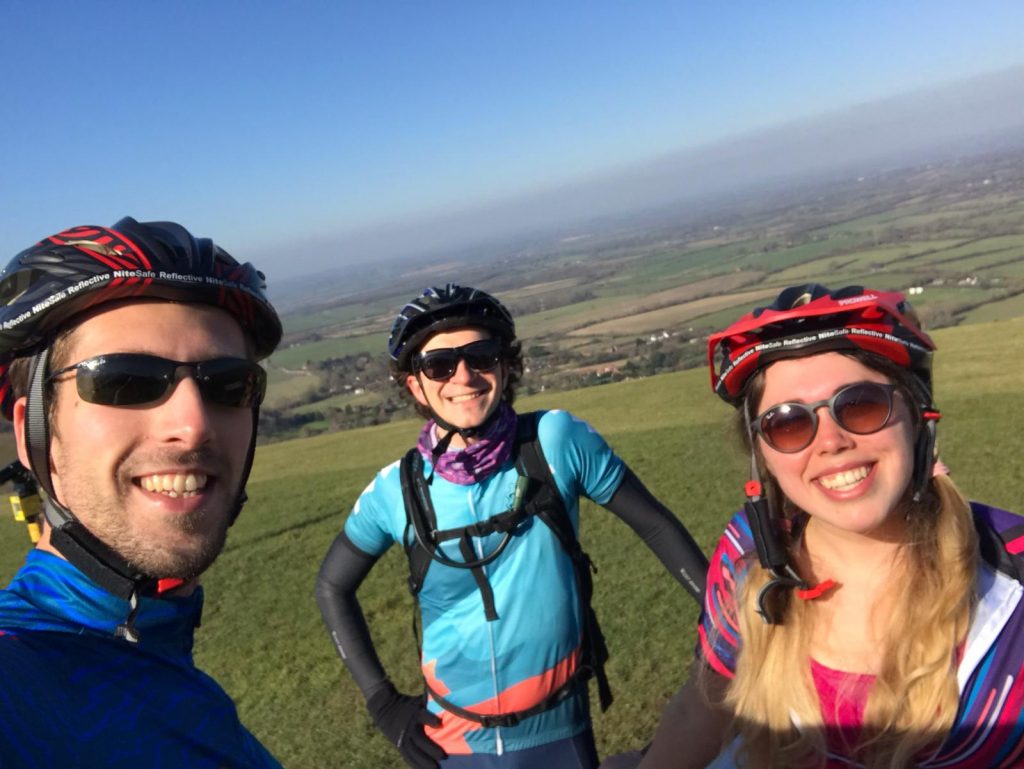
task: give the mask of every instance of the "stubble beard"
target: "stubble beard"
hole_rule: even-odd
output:
[[[151,531],[140,530],[140,520],[134,517],[126,502],[137,490],[132,480],[135,475],[130,460],[119,469],[116,486],[117,494],[113,500],[107,498],[85,479],[65,479],[62,490],[63,502],[91,533],[116,552],[134,569],[149,577],[157,579],[172,578],[188,581],[205,572],[223,550],[231,520],[230,506],[234,504],[235,498],[218,500],[226,495],[219,493],[206,504],[191,512],[160,516],[158,525],[150,527]],[[211,452],[200,450],[186,453],[176,453],[156,463],[171,466],[201,466],[215,468],[219,482],[233,474],[227,472],[224,461],[210,456]]]

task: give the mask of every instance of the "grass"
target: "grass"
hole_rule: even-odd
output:
[[[322,767],[325,755],[352,769],[402,767],[397,755],[369,723],[360,695],[342,667],[324,631],[312,595],[316,570],[352,503],[379,468],[397,458],[414,440],[419,423],[403,422],[260,447],[249,489],[251,500],[232,532],[226,551],[206,576],[207,606],[195,649],[198,663],[220,681],[237,702],[243,720],[290,769]],[[727,427],[732,411],[710,394],[707,370],[694,370],[572,392],[523,399],[521,409],[562,407],[590,420],[658,496],[684,520],[702,546],[710,550],[731,512],[741,503],[745,466]],[[600,747],[606,753],[641,744],[650,737],[663,704],[680,681],[693,649],[696,608],[633,534],[609,513],[587,502],[582,508],[583,540],[599,568],[595,600],[613,655],[608,667],[617,700],[610,712],[594,717]],[[941,350],[936,364],[937,400],[944,413],[940,434],[943,456],[967,494],[1010,508],[1019,504],[1024,448],[1015,408],[1024,371],[1024,319],[944,329],[934,334]],[[359,593],[382,659],[401,688],[418,689],[404,557],[393,550],[371,573]],[[10,577],[28,547],[22,526],[0,521],[0,577]]]

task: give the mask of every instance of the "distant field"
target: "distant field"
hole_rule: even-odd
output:
[[[329,408],[343,408],[347,405],[353,406],[378,404],[382,399],[380,394],[372,392],[363,392],[359,394],[349,393],[338,394],[316,402],[293,409],[294,413],[307,413],[317,411],[324,411]]]
[[[629,335],[665,329],[672,329],[693,319],[722,308],[734,306],[741,303],[752,303],[774,295],[776,291],[760,289],[704,298],[656,310],[594,324],[571,332],[575,336],[611,335],[616,336]]]
[[[270,407],[278,407],[282,404],[295,402],[308,393],[315,390],[318,385],[318,377],[304,373],[288,374],[275,369],[270,369],[268,373],[268,389],[265,403]]]
[[[374,354],[386,352],[387,329],[383,329],[373,333],[347,337],[326,338],[316,341],[280,349],[270,358],[274,366],[287,369],[299,369],[308,361],[316,361],[368,352]]]
[[[1011,279],[1017,279],[1024,278],[1024,257],[1009,264],[1001,265],[985,269],[978,272],[986,276],[996,276]]]
[[[1020,235],[1007,236],[972,240],[970,242],[934,253],[907,260],[907,264],[914,265],[923,263],[942,264],[955,262],[957,266],[965,259],[1004,254],[1012,249],[1024,248],[1024,236]]]
[[[752,255],[739,260],[737,264],[749,269],[763,269],[773,272],[825,256],[842,254],[864,245],[865,236],[858,234],[854,235],[839,235],[822,240],[769,252]]]
[[[563,329],[571,336],[589,335],[593,333],[603,333],[604,326],[621,322],[628,324],[632,319],[659,312],[663,309],[677,309],[696,299],[725,292],[757,282],[763,273],[749,271],[730,273],[653,293],[594,300],[567,306],[556,310],[527,316],[518,325],[524,337],[529,338],[534,334],[545,333],[549,335]],[[618,320],[607,321],[610,317]]]
[[[990,303],[969,312],[965,317],[965,323],[983,323],[991,321],[1013,319],[1024,315],[1024,294],[1017,295],[997,302]],[[1006,330],[1008,331],[1014,327],[1010,326]],[[1024,389],[1024,382],[1021,387]],[[994,330],[999,331],[998,327]]]
[[[773,274],[773,279],[787,284],[825,275],[832,276],[855,274],[881,265],[890,270],[893,262],[897,262],[909,256],[932,251],[936,251],[954,245],[959,241],[928,241],[911,243],[895,246],[887,246],[855,251],[814,260]],[[835,283],[834,276],[831,282]]]

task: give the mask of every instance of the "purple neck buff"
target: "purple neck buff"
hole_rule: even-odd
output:
[[[446,451],[438,457],[435,467],[435,472],[447,481],[460,485],[471,485],[487,477],[503,464],[511,456],[517,429],[517,419],[515,411],[503,401],[499,404],[498,412],[487,428],[474,443],[462,449]],[[432,451],[437,444],[436,423],[431,419],[426,423],[420,435],[416,446],[426,461],[431,461]]]

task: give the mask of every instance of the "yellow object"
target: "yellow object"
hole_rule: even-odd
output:
[[[8,496],[15,520],[25,522],[27,526],[29,535],[33,544],[37,542],[41,535],[41,528],[38,522],[38,517],[40,510],[40,501],[39,496],[34,494],[27,497],[22,497],[16,494]]]

